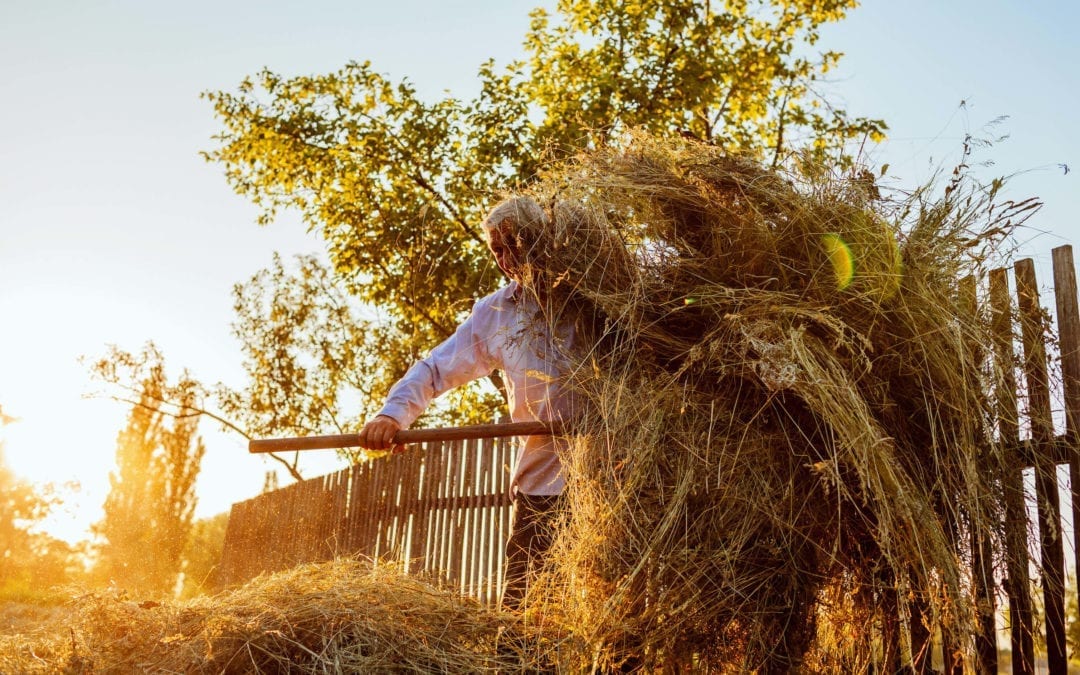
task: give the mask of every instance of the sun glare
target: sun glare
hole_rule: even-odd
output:
[[[48,491],[60,501],[38,526],[53,536],[72,543],[88,538],[90,525],[101,517],[101,506],[107,491],[109,466],[102,462],[100,453],[88,451],[85,444],[87,438],[99,438],[117,423],[114,410],[106,402],[65,397],[53,391],[50,397],[50,385],[33,380],[7,389],[2,410],[6,423],[0,426],[0,436],[5,462],[18,479],[25,481],[42,493]]]

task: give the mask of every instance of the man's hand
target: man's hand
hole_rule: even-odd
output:
[[[391,448],[395,453],[404,451],[406,446],[392,443],[394,436],[400,429],[400,425],[393,418],[383,415],[377,415],[364,426],[359,433],[359,442],[362,448],[377,450]]]

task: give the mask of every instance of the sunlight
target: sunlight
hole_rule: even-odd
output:
[[[51,487],[61,502],[39,526],[43,531],[71,543],[88,538],[88,527],[101,516],[101,506],[108,489],[108,473],[112,465],[103,461],[101,452],[87,445],[87,440],[114,437],[121,423],[123,411],[109,401],[86,399],[70,392],[85,388],[85,377],[76,367],[70,374],[72,379],[83,377],[82,381],[68,384],[36,377],[14,377],[5,381],[3,415],[11,421],[0,427],[0,441],[4,447],[4,459],[15,475],[41,492]]]

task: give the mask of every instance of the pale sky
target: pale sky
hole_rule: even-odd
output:
[[[75,539],[99,516],[126,407],[110,401],[82,398],[94,388],[78,358],[100,356],[110,343],[135,352],[149,339],[159,344],[173,373],[185,366],[203,382],[242,385],[239,347],[229,330],[232,286],[271,263],[271,255],[320,252],[322,243],[289,216],[265,229],[254,225],[255,209],[230,190],[219,168],[198,158],[219,127],[201,91],[229,89],[264,66],[286,75],[329,72],[352,60],[367,60],[394,80],[409,78],[425,96],[474,94],[476,67],[489,56],[503,64],[517,56],[534,0],[351,2],[147,2],[143,0],[0,0],[0,359],[0,407],[21,420],[0,430],[9,464],[30,481],[80,481],[83,490],[51,527],[59,535]],[[874,164],[889,163],[892,184],[913,186],[956,158],[965,133],[1011,137],[975,158],[995,161],[985,175],[1021,174],[1011,182],[1011,196],[1040,196],[1047,204],[1031,224],[1043,234],[1023,243],[1047,283],[1050,248],[1080,241],[1080,143],[1073,120],[1080,103],[1080,48],[1074,34],[1080,15],[1073,2],[907,1],[868,0],[842,23],[825,28],[819,47],[847,53],[828,88],[851,114],[882,117],[890,124],[890,139],[870,152]],[[258,492],[271,462],[247,455],[244,442],[202,423],[208,449],[199,483],[199,516],[213,515]],[[305,471],[310,477],[338,468],[332,453],[308,453]],[[985,125],[1003,115],[1008,118],[988,132]]]

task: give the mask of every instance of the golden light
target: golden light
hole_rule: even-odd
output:
[[[855,261],[849,246],[838,234],[827,234],[822,237],[822,244],[831,264],[838,289],[845,290],[851,283],[854,277],[855,267]]]

